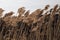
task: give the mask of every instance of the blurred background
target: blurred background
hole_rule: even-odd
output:
[[[26,9],[26,10],[30,10],[31,12],[35,10],[36,9],[40,8],[44,8],[45,6],[45,5],[49,4],[50,6],[51,7],[52,7],[57,4],[59,4],[60,6],[60,0],[0,0],[0,8],[2,8],[6,11],[4,13],[11,11],[14,11],[16,14],[18,9],[19,8],[24,6]]]

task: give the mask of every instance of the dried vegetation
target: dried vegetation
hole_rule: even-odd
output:
[[[30,14],[28,13],[30,13],[29,9],[26,13],[25,10],[26,12],[25,7],[23,7],[19,8],[17,12],[20,14],[17,16],[11,16],[15,13],[13,12],[12,11],[4,15],[6,16],[2,17],[0,17],[0,40],[60,40],[60,6],[56,5],[51,9],[49,10],[48,9],[50,6],[48,5],[46,5],[44,9],[38,9],[33,12]],[[0,9],[0,16],[2,16],[2,14],[4,10],[1,8]],[[44,11],[45,11],[47,12],[44,13]],[[24,16],[21,15],[25,14],[24,15]],[[44,15],[43,16],[43,12],[44,14]],[[48,11],[46,11],[46,10],[48,10]]]

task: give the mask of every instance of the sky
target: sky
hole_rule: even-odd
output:
[[[4,12],[14,11],[16,14],[18,9],[19,8],[24,6],[26,9],[26,10],[30,10],[31,12],[35,10],[36,9],[40,8],[44,8],[46,4],[47,5],[48,4],[52,7],[57,4],[59,4],[60,6],[60,0],[49,0],[51,1],[47,0],[0,0],[0,8],[2,8],[6,11]]]

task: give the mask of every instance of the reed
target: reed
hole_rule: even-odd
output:
[[[18,9],[18,11],[17,11],[19,14],[18,16],[12,16],[14,14],[14,12],[9,12],[9,13],[5,14],[5,16],[4,17],[0,17],[0,40],[60,40],[60,6],[59,5],[55,5],[53,8],[50,9],[50,10],[46,11],[50,7],[49,5],[46,5],[44,9],[38,9],[31,13],[31,14],[29,14],[30,12],[29,10],[27,11],[25,10],[25,7],[22,7]],[[2,14],[3,10],[1,9],[0,11],[0,14]],[[45,14],[44,11],[46,11]],[[24,14],[24,16],[22,16]],[[1,11],[2,10],[2,11]],[[25,11],[26,11],[26,12]],[[25,13],[25,14],[24,13]],[[44,13],[44,14],[43,13]],[[12,17],[11,16],[12,16]]]

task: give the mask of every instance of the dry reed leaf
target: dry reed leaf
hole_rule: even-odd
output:
[[[22,8],[19,8],[17,12],[19,13],[19,15],[20,17],[23,13],[24,15],[25,9],[25,7],[20,7]]]
[[[28,10],[24,15],[25,17],[29,16],[30,10]]]
[[[35,17],[36,15],[40,14],[41,9],[38,9],[36,10],[30,14],[31,17]]]
[[[5,10],[4,11],[1,7],[0,10],[0,16],[1,18],[2,14]]]
[[[58,7],[58,4],[56,4],[53,9],[53,12],[56,12]]]
[[[47,10],[50,6],[51,5],[46,5],[44,9],[45,10]]]
[[[37,26],[33,28],[32,31],[32,32],[37,31],[39,27]]]
[[[10,17],[15,13],[12,11],[6,14],[5,14],[4,18],[5,17],[11,16]]]

